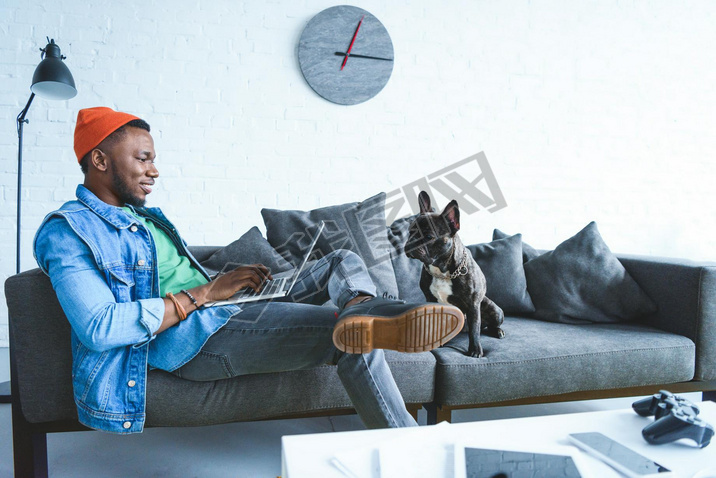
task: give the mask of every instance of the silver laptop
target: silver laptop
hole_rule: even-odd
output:
[[[308,261],[325,226],[325,224],[322,220],[315,235],[300,265],[289,275],[282,277],[275,277],[274,279],[266,281],[263,286],[258,292],[250,288],[243,289],[227,299],[218,301],[208,302],[203,305],[206,307],[233,304],[278,298],[287,296],[291,291],[303,269]],[[229,263],[224,268],[220,274],[232,269],[240,264]]]

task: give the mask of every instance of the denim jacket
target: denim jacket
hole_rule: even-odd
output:
[[[77,200],[68,202],[44,219],[35,237],[34,254],[41,269],[49,276],[60,303],[71,325],[73,366],[72,373],[74,396],[80,422],[92,428],[122,434],[142,432],[145,422],[147,374],[148,366],[170,371],[181,367],[196,355],[209,337],[241,310],[235,305],[198,309],[185,320],[155,336],[163,320],[164,302],[159,296],[159,277],[155,244],[150,233],[138,220],[119,208],[104,203],[85,187],[79,184],[76,192]],[[136,212],[151,219],[168,234],[177,248],[208,279],[208,275],[191,254],[173,226],[158,208],[137,208]]]

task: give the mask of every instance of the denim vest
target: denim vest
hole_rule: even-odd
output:
[[[76,190],[77,200],[68,202],[44,219],[34,239],[34,255],[41,269],[48,275],[72,330],[73,388],[80,422],[89,427],[105,431],[124,434],[142,432],[146,417],[147,366],[169,371],[181,367],[196,355],[209,337],[242,309],[235,305],[198,309],[185,320],[155,336],[164,316],[164,302],[159,296],[159,278],[155,244],[149,231],[135,218],[118,208],[102,202],[82,184]],[[168,235],[181,254],[187,256],[193,265],[209,279],[208,275],[191,254],[173,226],[158,208],[136,208],[137,213],[150,219]]]

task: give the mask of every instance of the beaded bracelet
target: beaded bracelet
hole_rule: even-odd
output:
[[[184,308],[183,307],[176,298],[171,292],[169,292],[165,295],[173,302],[174,305],[180,320],[181,321],[185,320],[187,318],[187,314]]]
[[[191,293],[184,289],[183,289],[179,292],[182,293],[183,293],[188,296],[193,305],[198,309],[200,307],[197,301]]]

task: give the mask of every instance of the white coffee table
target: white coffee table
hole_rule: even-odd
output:
[[[451,449],[453,442],[475,447],[543,452],[555,449],[567,450],[577,455],[578,464],[585,475],[599,477],[617,477],[622,476],[608,466],[571,446],[567,438],[570,433],[598,431],[671,469],[677,477],[693,477],[697,472],[709,468],[716,470],[716,440],[702,450],[685,441],[656,446],[648,444],[641,436],[641,430],[654,419],[641,417],[630,409],[453,424],[445,423],[417,428],[372,430],[287,436],[282,437],[282,478],[346,477],[351,475],[338,470],[341,464],[348,464],[348,470],[364,471],[355,475],[377,477],[379,449],[395,450],[396,456],[403,452],[407,453],[405,462],[414,464],[422,462],[434,451],[439,454]],[[698,403],[704,420],[716,427],[716,402]],[[431,474],[428,467],[421,465],[425,476],[440,477]],[[335,456],[340,462],[336,467]]]

